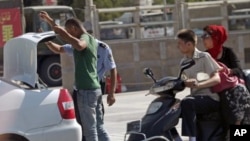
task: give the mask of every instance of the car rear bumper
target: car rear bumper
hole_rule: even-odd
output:
[[[82,135],[81,126],[75,121],[77,120],[63,120],[60,124],[43,128],[32,130],[28,132],[27,131],[26,137],[28,140],[45,141],[81,141],[82,137]]]

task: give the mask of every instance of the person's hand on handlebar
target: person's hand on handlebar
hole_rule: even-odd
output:
[[[188,79],[184,81],[186,87],[193,88],[197,88],[198,86],[198,81],[197,80],[192,78],[193,79]]]

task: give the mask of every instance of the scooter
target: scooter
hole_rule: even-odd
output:
[[[141,120],[132,121],[127,124],[127,131],[124,138],[125,141],[146,141],[150,140],[155,141],[183,141],[180,136],[176,128],[176,124],[177,125],[181,116],[181,111],[180,104],[181,100],[176,98],[175,97],[177,93],[184,90],[185,86],[184,81],[182,76],[184,70],[189,68],[195,64],[194,60],[190,59],[191,60],[186,61],[181,64],[181,68],[178,77],[172,77],[170,76],[157,80],[154,78],[152,70],[148,68],[144,69],[144,74],[152,79],[154,82],[153,86],[149,89],[149,94],[157,95],[158,97],[151,102],[145,114]],[[225,134],[220,113],[221,112],[217,112],[206,115],[197,115],[197,130],[198,134],[197,136],[197,140],[202,141],[223,141],[225,137]]]

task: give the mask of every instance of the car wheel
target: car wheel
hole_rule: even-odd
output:
[[[24,138],[19,136],[13,135],[2,135],[4,136],[0,136],[0,141],[28,141]]]
[[[18,141],[20,140],[10,139],[6,139],[4,140],[2,141]]]
[[[39,75],[43,82],[47,84],[49,86],[61,86],[62,84],[61,66],[60,61],[60,57],[58,56],[51,56],[53,57],[48,57],[44,60],[41,63],[40,69],[39,71]]]

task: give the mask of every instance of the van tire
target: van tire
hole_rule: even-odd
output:
[[[49,87],[54,86],[61,86],[62,84],[61,66],[60,61],[60,56],[51,56],[53,57],[48,57],[41,62],[41,66],[39,71],[39,75],[43,82],[49,86]]]

